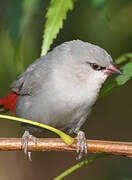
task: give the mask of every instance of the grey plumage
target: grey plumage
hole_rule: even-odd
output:
[[[89,43],[78,40],[74,40],[62,44],[54,49],[46,55],[39,58],[33,63],[12,83],[11,87],[12,91],[13,91],[20,95],[17,102],[16,107],[16,115],[20,117],[47,124],[62,130],[67,130],[70,134],[80,129],[82,125],[86,120],[98,96],[98,93],[103,83],[108,76],[103,72],[113,63],[111,56],[103,49],[99,47]],[[101,67],[103,67],[101,71],[96,71],[92,69],[91,64],[96,64]]]

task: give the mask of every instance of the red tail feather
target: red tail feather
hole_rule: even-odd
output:
[[[5,97],[1,99],[0,100],[0,105],[2,105],[5,110],[9,110],[14,113],[15,112],[15,108],[16,102],[18,98],[18,94],[17,94],[13,92],[10,93]]]

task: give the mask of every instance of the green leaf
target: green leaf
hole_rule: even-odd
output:
[[[113,81],[108,81],[104,86],[101,91],[99,95],[99,99],[109,94],[110,94],[110,93],[112,90],[117,84],[115,80],[111,80]]]
[[[101,98],[106,95],[110,93],[114,87],[124,85],[132,76],[132,61],[129,62],[122,67],[121,68],[121,69],[123,73],[123,74],[118,76],[114,79],[107,82],[101,91],[99,98]]]
[[[43,39],[41,54],[41,56],[46,54],[50,47],[53,41],[56,37],[59,31],[62,27],[63,25],[63,21],[66,17],[68,10],[72,10],[73,9],[74,1],[77,1],[75,0],[51,0],[51,2],[47,12],[46,17],[47,18],[44,30]]]
[[[78,163],[67,170],[65,171],[55,178],[52,180],[61,180],[62,179],[73,172],[85,165],[87,165],[89,163],[93,162],[93,161],[98,159],[109,155],[110,154],[105,154],[101,153],[103,154],[99,154],[88,159]]]
[[[132,59],[132,53],[127,53],[121,56],[115,61],[117,65],[118,64],[124,63],[124,62],[129,60]]]
[[[132,61],[130,61],[130,62],[123,66],[121,69],[123,71],[123,75],[117,76],[116,81],[118,86],[119,85],[124,85],[132,76]]]

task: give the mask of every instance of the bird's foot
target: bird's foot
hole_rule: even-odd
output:
[[[77,143],[77,155],[78,153],[77,158],[78,160],[82,158],[84,153],[86,156],[87,152],[87,144],[85,136],[85,133],[82,131],[76,131],[74,132],[78,134],[77,135],[76,139],[78,140]]]
[[[22,137],[21,144],[22,148],[24,148],[24,152],[27,157],[28,155],[29,160],[32,161],[32,159],[31,155],[32,155],[30,151],[28,151],[28,142],[30,138],[36,145],[37,141],[36,142],[37,138],[30,134],[29,131],[25,130],[25,131]]]

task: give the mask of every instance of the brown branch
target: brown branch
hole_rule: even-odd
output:
[[[124,155],[128,157],[132,157],[132,143],[126,142],[116,142],[110,141],[92,140],[87,140],[88,152],[95,153],[104,153],[120,155]],[[29,140],[28,149],[30,151],[64,151],[71,152],[76,151],[77,146],[77,141],[78,140],[74,139],[74,143],[70,146],[67,146],[61,139],[57,138],[37,138],[37,142],[36,144],[31,140]],[[0,138],[0,150],[5,151],[18,151],[22,150],[21,143],[21,139],[19,138]]]

